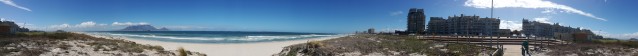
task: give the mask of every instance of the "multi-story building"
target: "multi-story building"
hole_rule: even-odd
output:
[[[11,21],[0,21],[0,34],[14,34],[18,32],[25,32],[29,31],[29,29],[22,27],[22,28],[18,26],[18,25]]]
[[[373,28],[371,28],[367,30],[367,33],[372,34],[376,33],[375,32],[375,29]]]
[[[498,35],[491,35],[494,36],[511,36],[512,32],[510,29],[498,29],[500,30],[496,32],[498,32]]]
[[[596,36],[594,33],[587,29],[575,28],[562,26],[557,23],[551,24],[547,23],[543,23],[535,21],[530,21],[526,19],[523,19],[523,25],[522,30],[521,30],[524,35],[528,36],[545,37],[555,37],[564,35],[568,35],[572,34],[577,33],[587,34],[593,37],[597,37]]]
[[[441,17],[430,17],[430,21],[428,23],[427,31],[425,32],[427,32],[434,35],[444,35],[449,34],[447,30],[448,29],[447,26],[448,28],[447,20]]]
[[[425,29],[425,13],[424,15],[423,9],[411,8],[409,11],[409,13],[407,19],[408,19],[407,28],[406,32],[410,34],[420,34],[424,33]]]
[[[462,16],[456,16],[450,17],[449,15],[448,19],[444,19],[441,17],[431,17],[430,23],[428,25],[428,30],[427,32],[431,34],[442,34],[447,35],[451,34],[462,35],[477,35],[490,36],[494,36],[499,35],[499,28],[500,20],[495,18],[481,18],[478,16],[466,16],[462,14],[460,15]]]

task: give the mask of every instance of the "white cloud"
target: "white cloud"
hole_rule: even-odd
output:
[[[522,30],[522,23],[521,23],[517,21],[512,21],[502,20],[500,23],[500,29],[504,29],[517,30]]]
[[[4,18],[0,18],[0,21],[15,21],[13,20],[6,19]]]
[[[548,10],[555,9],[557,9],[571,13],[574,13],[589,17],[600,20],[607,21],[606,19],[595,16],[593,14],[587,13],[583,11],[573,8],[569,6],[564,5],[555,3],[549,1],[537,0],[494,0],[494,5],[493,3],[494,8],[531,8],[535,9],[540,8]],[[477,8],[491,8],[492,4],[491,5],[492,1],[490,0],[469,0],[465,2],[465,6],[467,6]],[[552,11],[543,11],[546,12],[554,12]]]
[[[75,26],[78,27],[92,27],[96,26],[96,23],[92,21],[86,21],[88,22],[83,22]]]
[[[394,12],[390,12],[390,15],[393,16],[397,16],[403,14],[403,11],[396,11]]]
[[[105,26],[109,24],[107,24],[100,24],[97,26]]]
[[[142,22],[137,23],[131,22],[126,22],[122,23],[118,22],[113,22],[112,25],[115,26],[124,26],[137,25],[147,25],[150,23]]]
[[[65,23],[64,24],[54,25],[49,26],[50,29],[57,30],[67,29],[78,30],[88,29],[95,28],[103,27],[109,25],[107,24],[99,24],[95,22],[91,21],[88,21],[84,22],[77,24],[74,25]]]
[[[612,34],[607,32],[601,31],[591,31],[594,33],[602,36],[606,38],[612,38],[623,39],[638,38],[638,32],[631,33],[619,34]]]
[[[626,34],[624,35],[632,38],[638,38],[638,32],[634,32],[636,33]]]
[[[546,23],[550,24],[553,23],[549,21],[549,18],[534,18],[534,22],[535,21],[542,23]]]
[[[45,30],[59,30],[76,31],[80,31],[93,30],[91,31],[100,30],[107,30],[118,29],[123,26],[138,25],[147,25],[150,23],[142,22],[136,22],[138,23],[130,22],[126,22],[122,23],[118,22],[113,22],[112,26],[109,26],[109,24],[102,23],[98,23],[93,21],[87,21],[77,24],[71,24],[63,23],[65,24],[52,25],[47,28],[42,29]]]
[[[20,9],[26,10],[27,11],[31,11],[29,8],[23,7],[16,4],[11,0],[0,0],[2,2],[7,5],[8,5],[19,8]]]
[[[143,22],[141,22],[137,24],[141,25],[148,25],[150,23]]]
[[[542,13],[546,13],[547,15],[552,14],[556,14],[558,13],[554,10],[556,9],[545,9],[545,11],[540,12]],[[561,11],[559,12],[563,12],[565,11]]]
[[[57,30],[64,29],[71,27],[71,25],[64,23],[66,24],[56,25],[51,25],[49,28]]]

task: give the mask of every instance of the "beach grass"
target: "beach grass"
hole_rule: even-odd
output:
[[[598,44],[611,45],[618,45],[626,47],[637,48],[638,48],[638,41],[630,41],[626,40],[610,39],[595,39],[597,40],[592,40],[593,45],[594,44]]]
[[[433,56],[440,55],[462,55],[460,56],[469,55],[478,55],[484,47],[478,47],[474,45],[464,44],[453,44],[455,43],[448,44],[443,47],[432,47],[435,45],[440,45],[441,43],[434,41],[421,40],[414,38],[417,36],[397,35],[377,35],[363,34],[354,35],[338,38],[320,41],[311,41],[307,43],[288,46],[282,52],[280,56],[293,56],[301,54],[303,55],[318,56],[326,55],[330,56],[335,55],[339,56],[340,55],[344,55],[348,56],[349,54],[358,53],[362,55],[379,55],[402,56],[407,56],[415,54],[418,55],[435,55]],[[440,49],[450,49],[445,51],[441,51]],[[494,49],[486,48],[488,50],[496,50]]]
[[[16,55],[37,56],[46,52],[49,52],[54,49],[58,48],[62,50],[70,50],[72,46],[74,48],[80,47],[78,48],[89,48],[94,50],[89,52],[113,51],[125,53],[140,53],[148,51],[156,51],[160,54],[165,54],[169,55],[173,52],[167,51],[161,46],[152,45],[144,44],[139,44],[135,42],[129,41],[122,39],[109,39],[100,37],[96,37],[84,34],[79,33],[67,32],[20,32],[15,35],[9,36],[4,37],[0,39],[0,47],[11,47],[11,49],[0,49],[0,54],[3,55],[9,55],[7,54]],[[79,54],[87,54],[87,52],[76,52]],[[30,48],[24,46],[39,47],[37,48]],[[68,53],[68,51],[64,51],[61,53]],[[88,46],[80,45],[77,44],[84,44]],[[12,54],[16,52],[20,52],[17,54]],[[185,52],[190,53],[189,50]],[[147,55],[145,54],[138,54],[141,55]],[[202,53],[197,55],[203,55]]]
[[[187,56],[187,54],[183,47],[179,47],[178,50],[179,55],[177,56]]]

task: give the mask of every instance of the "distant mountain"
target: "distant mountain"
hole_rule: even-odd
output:
[[[150,25],[131,25],[133,26],[129,26],[123,29],[119,30],[120,31],[169,31],[169,29],[162,27],[164,28],[159,29],[154,27]]]

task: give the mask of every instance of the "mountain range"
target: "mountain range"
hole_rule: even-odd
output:
[[[170,31],[170,30],[164,27],[160,28],[159,29],[154,27],[155,26],[147,25],[131,25],[133,26],[129,26],[123,29],[119,30],[120,31]]]

